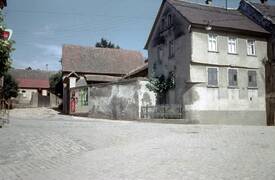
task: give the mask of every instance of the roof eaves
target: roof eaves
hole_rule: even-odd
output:
[[[247,30],[240,29],[227,27],[217,26],[211,25],[212,29],[212,31],[216,30],[219,31],[223,31],[238,32],[244,32],[242,33],[247,34],[247,32],[254,33],[258,35],[260,34],[261,35],[270,35],[270,33],[268,31],[262,32]],[[205,24],[197,24],[193,23],[192,26],[194,28],[205,29]]]

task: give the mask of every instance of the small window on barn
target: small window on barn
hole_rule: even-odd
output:
[[[257,75],[256,71],[248,71],[248,88],[256,88],[257,86]]]
[[[218,85],[218,68],[214,68],[210,67],[212,68],[207,68],[208,78],[208,86],[213,87],[217,87]]]
[[[238,85],[238,73],[237,69],[228,69],[228,83],[229,87],[237,87]]]

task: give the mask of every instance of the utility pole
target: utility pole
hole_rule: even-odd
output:
[[[228,8],[228,0],[226,0],[226,11]]]

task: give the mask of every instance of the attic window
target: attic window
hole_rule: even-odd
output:
[[[165,28],[165,18],[162,18],[161,23],[161,29],[164,30]]]
[[[171,25],[172,27],[173,22],[172,15],[170,13],[167,18],[168,20],[167,24],[169,28]]]

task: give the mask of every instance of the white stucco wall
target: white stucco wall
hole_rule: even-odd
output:
[[[24,101],[25,102],[30,101],[32,97],[32,93],[37,93],[38,92],[37,89],[18,89],[18,91],[20,95],[20,100]]]
[[[72,92],[74,91],[79,103],[79,100],[79,95],[76,93],[81,89],[88,88],[88,103],[84,106],[80,106],[78,102],[76,105],[75,112],[69,112],[72,114],[76,114],[87,113],[89,116],[97,118],[122,119],[139,119],[141,115],[141,107],[148,105],[155,106],[155,94],[147,89],[145,85],[149,82],[145,80],[131,79],[120,82],[96,85],[88,87],[80,87],[74,88],[70,90],[71,98],[72,100]]]

